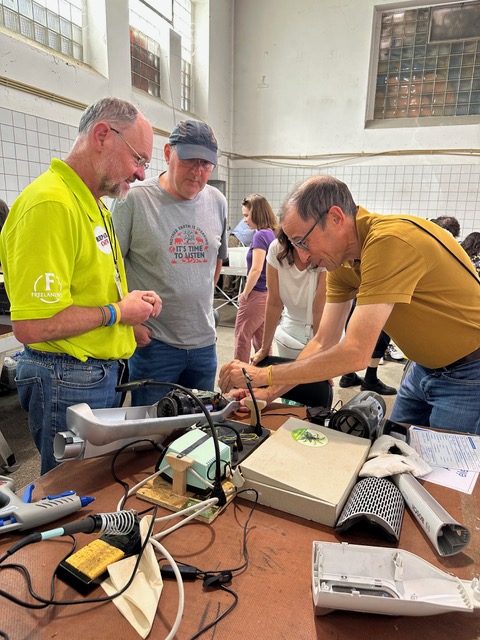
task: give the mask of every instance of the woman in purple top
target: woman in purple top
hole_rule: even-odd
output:
[[[262,341],[266,301],[267,297],[266,276],[266,255],[270,244],[275,238],[275,231],[277,224],[277,220],[269,203],[262,195],[252,194],[242,201],[242,214],[249,227],[255,230],[250,247],[247,254],[247,277],[244,289],[239,298],[239,308],[237,314],[235,328],[235,347],[234,358],[245,362],[249,362],[252,344],[255,352],[260,348]]]

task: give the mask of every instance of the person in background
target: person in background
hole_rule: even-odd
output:
[[[450,232],[453,237],[457,239],[460,235],[460,226],[459,222],[456,217],[448,216],[442,216],[430,220],[434,223]]]
[[[297,357],[306,344],[317,331],[325,303],[326,289],[326,271],[301,261],[289,239],[280,228],[276,239],[270,245],[267,255],[266,277],[267,285],[267,298],[262,343],[260,348],[253,356],[251,362],[260,366],[284,363]],[[331,407],[333,393],[329,381],[322,381],[303,385],[299,385],[286,393],[283,398],[311,407],[316,406]],[[273,340],[279,356],[270,356]]]
[[[6,221],[8,213],[9,213],[9,208],[7,204],[4,200],[0,199],[0,232],[3,227]]]
[[[461,245],[471,260],[476,270],[480,279],[480,232],[472,232],[466,236]]]
[[[307,343],[317,331],[325,303],[326,291],[326,271],[301,261],[293,246],[284,232],[280,229],[276,239],[270,244],[266,258],[267,262],[266,271],[267,297],[262,341],[260,349],[253,356],[252,363],[257,364],[266,358],[271,351],[274,341],[279,357],[284,358],[295,359]]]
[[[161,299],[153,290],[136,290],[128,292],[123,261],[110,216],[100,197],[124,197],[135,180],[143,180],[152,151],[153,133],[151,125],[133,104],[109,96],[89,106],[81,116],[77,137],[65,160],[52,159],[50,168],[24,189],[13,204],[0,236],[0,256],[11,306],[12,327],[16,338],[26,346],[17,363],[16,380],[21,405],[28,413],[29,428],[40,453],[42,475],[56,465],[53,450],[54,433],[67,430],[66,418],[67,406],[86,402],[92,409],[118,406],[122,395],[115,390],[123,370],[123,360],[129,358],[135,349],[134,326],[158,315],[161,308]]]
[[[236,359],[248,361],[251,353],[252,343],[255,351],[259,349],[262,341],[265,309],[267,296],[266,275],[266,254],[271,243],[275,238],[275,231],[277,224],[276,216],[266,198],[257,194],[251,194],[242,201],[242,214],[249,227],[255,230],[250,247],[247,254],[247,276],[244,288],[239,298],[239,306],[236,318],[234,335],[235,339],[234,351]]]
[[[146,286],[158,291],[164,303],[163,314],[136,327],[137,349],[129,362],[129,381],[145,379],[177,383],[189,388],[213,391],[217,366],[216,337],[213,308],[213,291],[221,270],[222,261],[227,255],[227,206],[225,197],[219,190],[207,183],[217,162],[217,141],[209,124],[194,120],[184,120],[174,128],[164,149],[167,170],[139,185],[134,185],[126,199],[117,202],[112,213],[125,262],[128,281],[132,286]],[[137,406],[152,404],[170,390],[166,387],[146,386],[132,391],[132,403]]]
[[[352,372],[342,375],[339,381],[340,388],[346,388],[359,385],[362,391],[373,391],[381,395],[395,395],[397,392],[395,388],[387,385],[378,378],[378,368],[380,361],[384,356],[386,350],[390,343],[390,337],[382,330],[373,351],[372,357],[365,372],[365,377],[362,379],[356,372]],[[353,312],[356,303],[353,303],[351,312],[349,318]]]
[[[259,390],[259,398],[268,402],[281,395],[294,384],[329,379],[367,366],[381,331],[385,330],[412,361],[402,380],[390,417],[391,421],[480,434],[480,286],[475,270],[465,251],[451,235],[443,232],[432,222],[415,216],[372,214],[355,204],[347,185],[332,176],[314,176],[293,190],[284,204],[282,228],[302,258],[327,269],[327,300],[318,332],[294,362],[273,367],[259,368],[237,360],[228,363],[221,368],[219,383],[223,392],[246,387],[245,371],[253,387],[266,387]],[[352,302],[356,297],[357,303],[344,336],[342,333]]]

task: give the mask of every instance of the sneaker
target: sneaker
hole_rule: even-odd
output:
[[[339,386],[342,388],[346,388],[363,384],[363,379],[355,373],[351,373],[342,376],[339,381]]]
[[[361,391],[372,391],[377,393],[381,395],[397,395],[397,390],[393,387],[391,387],[385,384],[380,380],[378,380],[374,383],[368,383],[364,381],[361,385]]]
[[[395,345],[391,343],[387,348],[384,355],[385,360],[397,362],[405,362],[406,358],[402,351]]]

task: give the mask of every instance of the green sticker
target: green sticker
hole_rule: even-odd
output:
[[[292,431],[292,436],[294,440],[298,442],[307,446],[325,446],[328,442],[328,437],[321,432],[313,430],[309,428],[300,428]]]

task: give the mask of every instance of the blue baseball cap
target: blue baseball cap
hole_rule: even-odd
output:
[[[170,145],[175,146],[178,156],[181,160],[194,159],[200,159],[205,160],[215,165],[217,164],[217,152],[218,148],[217,141],[211,127],[204,122],[193,120],[185,120],[178,123],[171,133],[169,139]]]

